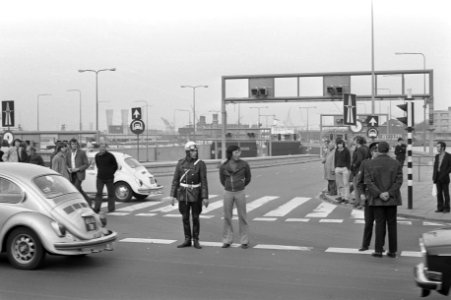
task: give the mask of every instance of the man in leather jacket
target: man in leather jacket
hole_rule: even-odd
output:
[[[207,171],[205,163],[198,158],[198,150],[197,145],[193,142],[188,142],[185,146],[186,157],[179,160],[176,166],[172,182],[172,185],[170,194],[172,205],[178,200],[179,208],[182,217],[185,239],[183,243],[177,246],[179,248],[190,247],[193,240],[193,246],[198,249],[202,248],[199,243],[199,231],[200,227],[199,220],[199,216],[202,210],[202,204],[208,207],[208,192]],[[191,233],[190,215],[191,211],[193,228]]]
[[[241,248],[246,249],[249,247],[248,232],[248,225],[246,213],[246,206],[245,187],[251,182],[251,174],[249,164],[240,158],[241,151],[237,145],[230,145],[226,150],[227,161],[222,164],[219,172],[221,184],[224,186],[224,217],[223,240],[223,244],[222,248],[229,248],[233,241],[233,236],[232,217],[234,204],[236,204],[239,222],[239,228]]]

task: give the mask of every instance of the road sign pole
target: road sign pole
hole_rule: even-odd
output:
[[[139,162],[139,134],[137,134],[137,159]]]
[[[412,147],[413,129],[412,127],[408,127],[407,132],[408,130],[407,137],[407,171],[408,169],[407,178],[408,184],[407,188],[408,202],[408,209],[412,209],[413,207],[413,186],[412,157]]]

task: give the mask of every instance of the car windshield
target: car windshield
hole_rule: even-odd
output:
[[[133,157],[129,157],[125,159],[125,163],[132,168],[137,168],[142,166],[140,162],[139,162],[135,159]]]
[[[78,192],[74,185],[70,183],[67,179],[59,175],[45,175],[34,178],[34,182],[39,189],[46,198],[51,199],[67,194],[72,193]]]

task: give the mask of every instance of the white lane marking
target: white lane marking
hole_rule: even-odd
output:
[[[178,202],[176,205],[175,203],[173,207],[171,204],[161,207],[152,210],[149,212],[157,212],[166,213],[178,210]],[[209,199],[211,199],[217,197],[217,195],[209,195]]]
[[[151,201],[147,201],[142,203],[131,205],[117,209],[117,211],[125,211],[130,212],[141,209],[161,204],[161,201],[154,201],[156,202]]]
[[[162,244],[171,244],[176,242],[177,240],[159,239],[133,238],[125,238],[119,241],[121,242],[140,243],[145,243]]]
[[[294,209],[299,206],[310,200],[311,198],[300,197],[296,197],[275,209],[265,214],[264,217],[282,217],[286,215]]]
[[[364,212],[363,210],[353,209],[352,208],[351,214],[351,218],[358,219],[364,219]]]
[[[325,250],[326,253],[334,253],[353,254],[371,254],[373,251],[374,250],[358,251],[358,249],[352,248],[342,248],[334,247],[330,247]]]
[[[414,257],[421,257],[423,256],[421,252],[415,251],[402,251],[401,254],[401,256]]]
[[[280,197],[276,196],[265,196],[260,198],[259,198],[251,202],[246,205],[246,212],[248,213],[269,202]],[[237,215],[237,211],[236,207],[233,211],[233,215]]]
[[[321,219],[320,218],[319,223],[343,223],[343,219]]]
[[[151,217],[156,215],[156,213],[140,213],[135,215],[138,216]]]
[[[214,217],[214,215],[202,215],[202,213],[199,217],[199,218],[204,219],[210,219]]]
[[[278,219],[276,218],[269,218],[261,217],[259,218],[254,218],[253,221],[266,221],[270,222],[275,221]]]
[[[210,212],[219,208],[223,206],[223,200],[221,199],[212,203],[209,203],[208,207],[202,210],[203,213],[210,213]]]
[[[165,214],[164,217],[171,217],[176,218],[181,217],[181,214]]]
[[[328,215],[338,206],[327,202],[324,202],[319,205],[319,206],[315,208],[313,212],[306,215],[306,218],[324,218],[328,216]]]
[[[306,218],[288,218],[284,221],[289,222],[303,222],[305,223],[310,221],[310,219]]]
[[[444,224],[442,223],[430,222],[424,221],[423,224],[423,226],[444,226]]]
[[[410,221],[402,221],[398,220],[397,223],[401,225],[412,225],[412,222]]]
[[[276,250],[284,250],[305,251],[309,251],[313,249],[312,247],[293,246],[281,245],[271,245],[263,244],[259,244],[253,247],[253,248],[257,249]]]
[[[354,223],[357,224],[365,224],[365,221],[363,220],[355,220]]]
[[[222,247],[223,243],[216,242],[200,241],[201,246],[214,247]],[[233,243],[230,247],[236,248],[241,246],[240,245],[240,244]]]
[[[130,214],[131,213],[125,212],[119,212],[115,211],[117,212],[109,212],[106,214],[113,216],[126,216]]]

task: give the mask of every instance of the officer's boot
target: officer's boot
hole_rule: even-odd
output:
[[[179,248],[190,247],[191,245],[191,239],[185,239],[183,243],[177,246],[177,248]]]
[[[198,239],[194,239],[193,242],[193,244],[194,248],[198,249],[202,249],[202,248],[199,243],[199,240]]]

